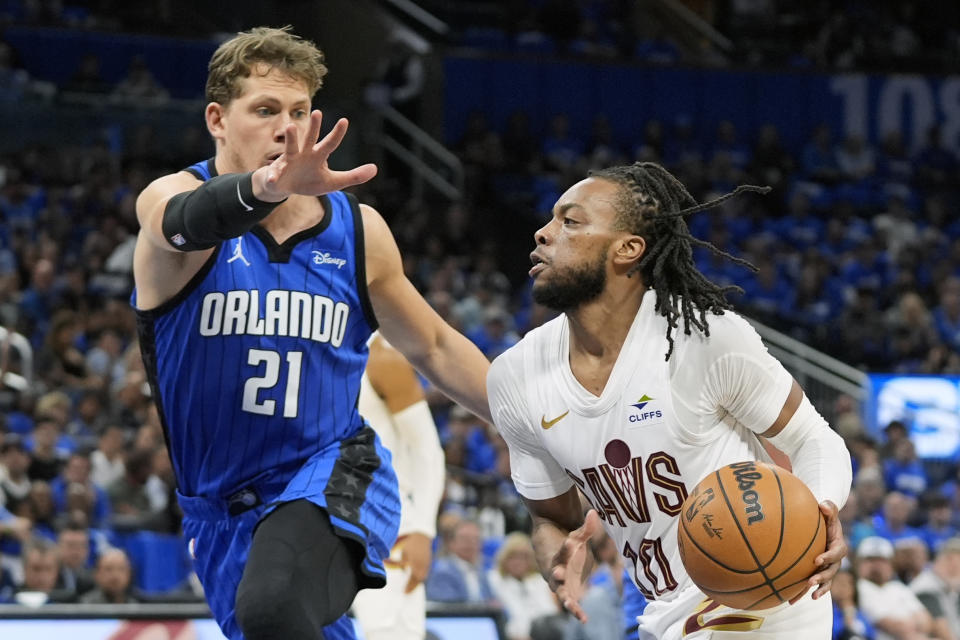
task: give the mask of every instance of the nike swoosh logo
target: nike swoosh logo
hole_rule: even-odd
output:
[[[541,427],[546,430],[551,428],[553,426],[558,422],[568,415],[569,410],[555,418],[551,420],[547,421],[544,414],[541,419]]]
[[[254,208],[246,204],[243,199],[239,187],[239,182],[237,182],[236,187],[238,199],[241,204],[245,209],[247,211],[252,211]]]

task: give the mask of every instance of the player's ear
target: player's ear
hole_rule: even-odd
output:
[[[225,113],[225,107],[217,102],[210,102],[205,109],[205,119],[208,131],[215,139],[224,137],[225,133],[223,120]]]
[[[617,241],[613,259],[615,269],[619,272],[626,272],[633,268],[642,258],[646,250],[646,243],[643,237],[636,235],[626,235]]]

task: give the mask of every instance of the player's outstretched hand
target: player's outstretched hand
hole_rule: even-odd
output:
[[[592,565],[592,553],[588,543],[601,529],[600,519],[596,511],[592,509],[587,512],[583,526],[569,533],[559,553],[555,556],[551,573],[551,584],[562,605],[582,623],[587,622],[587,616],[579,604],[585,590],[584,585]]]
[[[342,117],[322,140],[318,140],[323,116],[319,110],[314,110],[310,115],[310,124],[304,140],[298,140],[297,127],[291,123],[285,130],[285,151],[268,168],[265,185],[266,192],[283,197],[290,194],[313,195],[318,196],[368,181],[376,175],[377,167],[373,164],[365,164],[347,171],[334,171],[329,168],[328,159],[341,143],[348,129],[348,121]]]
[[[404,592],[409,594],[420,584],[425,581],[429,573],[432,555],[431,551],[432,539],[422,533],[413,533],[406,535],[401,543],[401,562],[410,569],[410,576]]]
[[[808,579],[809,588],[815,588],[812,598],[816,599],[828,593],[832,584],[832,580],[840,568],[842,558],[847,555],[848,548],[843,536],[842,527],[838,515],[838,507],[830,500],[819,503],[819,508],[824,517],[826,525],[827,545],[827,550],[816,558],[817,572]],[[805,589],[803,593],[790,600],[792,604],[799,600],[809,589]]]

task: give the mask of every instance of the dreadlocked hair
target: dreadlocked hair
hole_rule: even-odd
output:
[[[640,261],[628,273],[629,277],[639,272],[645,284],[657,292],[656,310],[668,321],[667,336],[669,346],[664,359],[669,360],[674,347],[673,332],[682,317],[684,334],[691,335],[691,325],[709,337],[708,312],[719,316],[733,307],[725,297],[730,292],[744,293],[739,286],[721,286],[709,280],[697,269],[693,259],[693,246],[703,247],[718,255],[755,272],[757,268],[749,262],[725,252],[711,243],[692,236],[684,220],[687,215],[715,207],[742,192],[768,193],[771,188],[751,185],[738,186],[734,191],[708,202],[698,203],[679,180],[660,165],[650,162],[638,162],[631,165],[624,165],[590,172],[590,176],[608,180],[621,186],[620,199],[616,204],[618,225],[625,230],[645,238],[646,250]]]

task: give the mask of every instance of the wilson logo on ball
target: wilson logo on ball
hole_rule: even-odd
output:
[[[741,492],[741,497],[745,505],[744,509],[748,516],[748,526],[764,519],[758,493],[754,489],[756,481],[762,479],[762,474],[758,472],[753,462],[742,462],[729,465],[733,472],[738,488]]]

